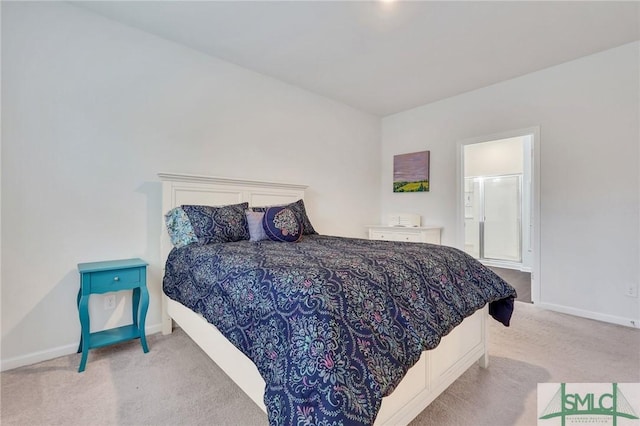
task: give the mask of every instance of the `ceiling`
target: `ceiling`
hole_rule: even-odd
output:
[[[384,116],[483,87],[640,39],[640,2],[537,2],[478,2],[281,1],[97,1],[72,3],[102,15],[224,60],[297,86],[379,116]]]

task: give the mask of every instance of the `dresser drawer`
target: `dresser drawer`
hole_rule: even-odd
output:
[[[369,239],[374,240],[396,241],[403,242],[421,243],[440,244],[440,238],[441,228],[432,226],[426,227],[405,227],[383,226],[371,226],[369,229]]]
[[[384,231],[380,231],[372,230],[370,233],[370,239],[375,240],[395,241],[412,242],[421,242],[422,240],[421,234],[419,233],[398,232],[397,230]]]
[[[394,235],[394,240],[396,241],[413,242],[422,242],[422,237],[420,234],[412,233],[414,234],[404,233],[398,233]]]
[[[370,233],[370,239],[375,240],[382,240],[391,241],[394,239],[392,238],[393,234],[392,233],[388,233],[383,231],[377,231],[371,230]]]
[[[101,293],[139,287],[141,284],[142,268],[130,268],[128,269],[110,270],[104,271],[92,272],[90,275],[90,279],[91,293]]]

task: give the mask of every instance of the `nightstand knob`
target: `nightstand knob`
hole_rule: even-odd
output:
[[[113,280],[115,281],[119,281],[121,279],[117,276],[115,276]]]

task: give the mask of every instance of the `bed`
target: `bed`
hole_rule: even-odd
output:
[[[163,225],[161,240],[162,260],[167,259],[162,304],[162,329],[164,334],[171,333],[174,322],[183,329],[268,416],[271,424],[340,424],[407,424],[474,363],[486,368],[488,364],[487,343],[489,306],[471,306],[475,296],[463,296],[469,312],[445,308],[425,308],[423,316],[448,319],[441,323],[432,321],[425,327],[412,320],[401,304],[395,308],[395,317],[406,320],[409,328],[401,330],[394,323],[385,320],[385,309],[372,309],[369,324],[363,319],[351,321],[349,328],[337,327],[333,318],[325,319],[327,311],[348,311],[352,317],[357,309],[338,293],[331,297],[329,291],[301,303],[298,294],[275,302],[279,306],[263,306],[253,311],[227,312],[221,304],[214,308],[205,306],[203,294],[214,301],[236,293],[240,306],[254,300],[253,292],[247,299],[247,286],[237,284],[253,273],[251,281],[276,292],[284,285],[279,278],[296,256],[305,260],[305,275],[312,269],[315,279],[307,275],[292,281],[301,291],[313,292],[313,280],[324,284],[340,282],[344,286],[335,290],[353,293],[349,300],[358,299],[355,288],[366,281],[358,279],[388,273],[384,266],[403,264],[417,252],[427,250],[460,270],[468,268],[453,261],[451,248],[418,244],[340,238],[320,235],[307,235],[298,243],[237,241],[233,243],[191,247],[175,250]],[[288,204],[304,199],[306,186],[300,185],[215,177],[159,173],[162,184],[162,214],[183,205],[229,205],[247,202],[249,206],[268,206]],[[333,335],[333,339],[322,339],[325,351],[320,364],[307,366],[314,374],[304,375],[298,373],[306,358],[275,362],[284,346],[310,349],[304,342],[308,335],[319,332],[323,336]],[[284,305],[290,310],[290,330],[297,331],[290,338],[296,343],[273,341],[284,340],[266,325],[255,326],[251,318],[244,318],[241,325],[229,323],[229,318],[251,317],[257,311],[281,310]],[[487,270],[481,270],[492,283],[492,315],[508,325],[516,291]],[[222,265],[231,258],[225,276],[241,277],[202,292],[203,284],[195,279],[201,271],[185,271],[182,265],[208,265],[203,256],[210,256]],[[390,354],[373,362],[359,360],[354,354],[367,354],[372,342]],[[310,327],[302,311],[313,311],[322,304],[321,326]],[[435,337],[419,340],[420,328],[439,329]],[[179,276],[189,277],[189,292],[176,285]],[[370,260],[382,252],[395,253],[396,257],[383,260]],[[277,370],[293,364],[297,367],[297,374]],[[451,272],[437,269],[445,283]],[[247,343],[247,336],[263,340],[259,344]],[[300,275],[296,265],[291,263],[291,276]],[[394,365],[400,359],[410,363],[411,367]],[[445,291],[439,295],[454,298],[461,296]],[[282,384],[281,377],[295,378],[291,383]],[[434,349],[415,352],[417,345]],[[399,293],[419,297],[409,289]],[[204,317],[218,325],[228,338]],[[400,276],[407,273],[407,269],[395,271]],[[385,274],[374,282],[386,282]],[[260,348],[260,354],[256,354],[250,345]],[[261,268],[268,263],[272,269]],[[383,300],[377,306],[389,304]],[[398,335],[401,339],[386,338]],[[325,348],[335,346],[330,352]]]

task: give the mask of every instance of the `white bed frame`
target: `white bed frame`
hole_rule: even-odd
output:
[[[485,369],[488,365],[488,344],[487,307],[466,319],[448,335],[443,338],[439,346],[433,350],[423,352],[419,361],[413,366],[393,393],[384,398],[375,425],[406,425],[413,419],[452,383],[477,361]],[[182,174],[160,173],[162,184],[162,215],[177,206],[185,204],[220,205],[248,202],[250,206],[263,206],[289,203],[304,198],[305,185],[300,185]],[[266,412],[263,397],[265,383],[254,364],[213,326],[200,315],[162,294],[162,334],[172,333],[173,321],[184,330],[211,358],[262,410]],[[162,217],[161,260],[165,261],[172,247]]]

